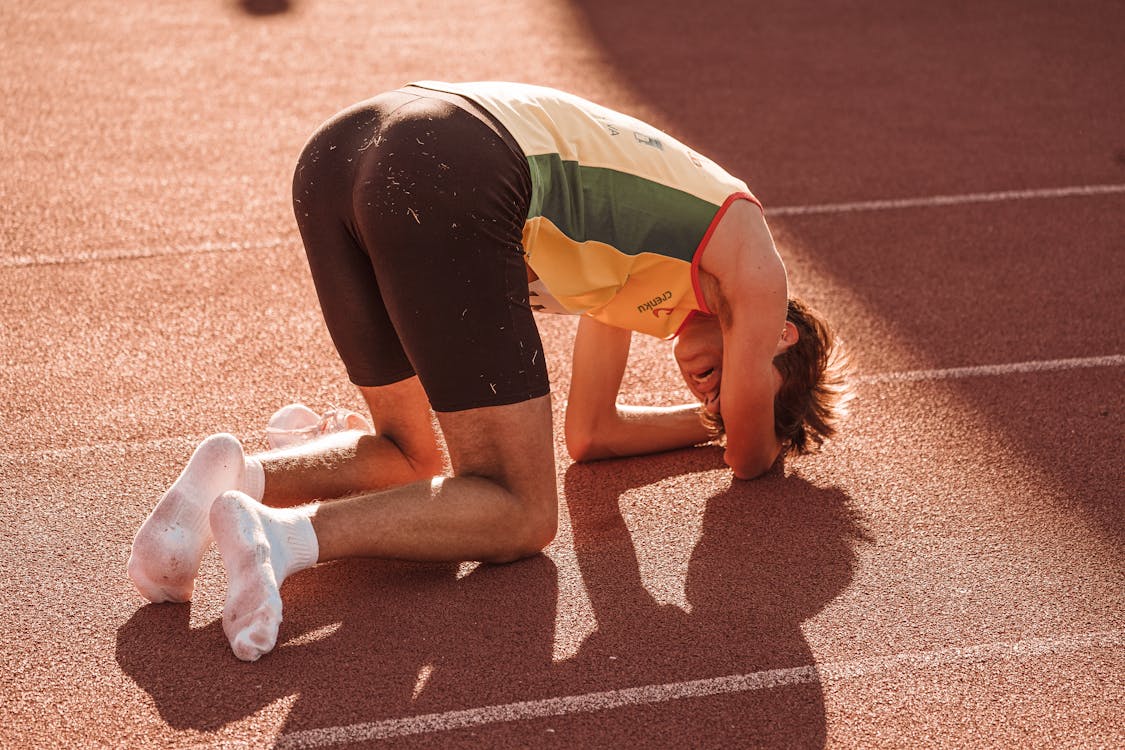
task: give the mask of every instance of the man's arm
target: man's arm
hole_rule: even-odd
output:
[[[742,201],[731,206],[716,231],[701,261],[701,283],[717,292],[714,297],[723,333],[723,376],[720,388],[720,409],[727,435],[725,460],[739,479],[751,479],[768,471],[780,453],[781,445],[774,428],[774,397],[781,378],[773,365],[785,323],[788,294],[786,272],[758,206]]]
[[[711,437],[698,417],[698,404],[664,407],[623,406],[616,401],[629,353],[632,332],[603,324],[591,318],[580,319],[574,347],[572,378],[565,418],[565,432],[568,451],[574,459],[580,461],[644,454],[686,447],[709,441]]]

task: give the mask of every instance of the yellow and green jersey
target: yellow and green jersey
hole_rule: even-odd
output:
[[[588,315],[607,324],[664,338],[673,337],[693,311],[708,312],[697,279],[699,259],[716,224],[731,201],[745,199],[760,205],[745,183],[668,135],[644,122],[564,92],[539,86],[502,82],[447,83],[423,80],[409,85],[465,96],[486,109],[507,128],[528,159],[533,191],[522,239],[529,269],[531,304],[539,311]]]

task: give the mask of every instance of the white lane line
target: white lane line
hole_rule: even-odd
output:
[[[1125,355],[1106,355],[1094,357],[1030,361],[995,365],[985,365],[938,369],[886,372],[855,376],[854,381],[861,385],[902,382],[930,381],[1025,373],[1059,371],[1101,367],[1125,366]],[[19,450],[0,453],[0,460],[16,461],[30,456],[38,458],[67,459],[97,451],[113,450],[122,455],[129,449],[148,449],[158,446],[174,447],[185,442],[197,444],[204,439],[205,435],[193,436],[177,436],[134,441],[113,441],[73,447],[41,450]],[[678,391],[633,394],[637,397],[664,398],[682,398],[683,394]],[[260,436],[237,436],[244,442],[251,441]]]
[[[812,205],[799,205],[771,207],[767,205],[765,209],[767,216],[820,214],[903,209],[908,208],[951,206],[975,203],[1011,201],[1100,195],[1125,193],[1125,184],[1104,184],[1041,189],[931,196],[902,199],[865,201]]]
[[[173,449],[184,447],[190,450],[203,441],[208,435],[201,434],[195,436],[183,435],[145,440],[125,441],[110,441],[62,448],[18,450],[0,453],[0,461],[8,461],[18,463],[23,461],[44,459],[57,461],[79,459],[92,454],[97,454],[103,457],[109,452],[123,457],[131,450]],[[236,436],[244,445],[248,445],[260,436]]]
[[[949,206],[974,203],[1028,200],[1052,198],[1094,196],[1119,193],[1125,193],[1125,184],[1103,184],[1052,188],[918,197],[913,198],[838,203],[766,207],[767,216],[805,215],[903,209],[908,208]],[[53,255],[44,253],[22,254],[9,257],[0,257],[0,268],[16,268],[151,258],[182,255],[274,249],[290,244],[295,247],[299,244],[295,234],[293,238],[264,238],[260,240],[225,242],[209,241],[197,243],[175,245],[164,248],[113,248],[100,251],[81,252],[71,255]],[[0,247],[0,253],[6,252],[7,247]]]
[[[852,382],[858,385],[871,385],[888,383],[948,380],[1027,373],[1074,370],[1098,367],[1112,367],[1125,365],[1125,355],[1106,355],[1093,357],[1030,361],[992,365],[985,365],[862,374],[852,375]],[[683,398],[686,391],[670,390],[661,392],[654,391],[637,396],[653,399],[668,398]]]
[[[1089,649],[1125,647],[1125,631],[1104,631],[1092,633],[1046,638],[1032,638],[1011,642],[997,642],[787,668],[713,678],[590,693],[354,724],[299,731],[281,735],[277,740],[275,748],[319,748],[338,744],[368,742],[391,738],[435,733],[494,724],[571,715],[726,694],[761,691],[789,685],[833,682],[873,675],[885,675],[957,665],[1018,660]]]
[[[195,446],[204,440],[208,435],[195,435],[197,436],[184,435],[144,440],[124,441],[107,441],[98,443],[61,448],[20,452],[4,453],[0,456],[7,457],[32,454],[45,459],[64,459],[82,456],[93,451],[101,453],[114,452],[123,456],[129,451],[140,449],[165,448],[174,448],[184,444]],[[244,442],[247,437],[240,437]]]
[[[968,366],[964,367],[879,373],[859,375],[854,378],[855,382],[862,384],[869,384],[893,382],[928,381],[1037,372],[1068,370],[1096,367],[1108,367],[1125,365],[1125,355],[1108,355],[1094,357],[1031,361],[993,365]]]
[[[299,246],[298,239],[278,238],[266,238],[261,240],[224,242],[210,241],[150,248],[112,248],[99,251],[86,251],[65,255],[54,255],[43,253],[0,258],[0,268],[17,268],[62,265],[73,265],[87,263],[154,258],[213,253],[225,253],[255,250],[273,250],[291,244],[295,247]]]

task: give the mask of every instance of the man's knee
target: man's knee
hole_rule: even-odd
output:
[[[543,502],[529,511],[523,535],[524,545],[521,556],[525,557],[537,554],[547,547],[556,537],[558,526],[558,502],[557,493],[553,493],[550,502]]]
[[[514,562],[540,553],[553,541],[557,533],[558,523],[558,501],[556,495],[549,503],[542,501],[535,503],[520,502],[521,512],[507,533],[507,539],[501,541],[498,552],[483,562],[499,564]]]

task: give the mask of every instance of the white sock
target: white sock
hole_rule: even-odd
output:
[[[264,468],[260,460],[250,456],[244,458],[244,472],[242,481],[240,486],[232,489],[238,489],[256,501],[261,502],[263,498],[265,479]]]
[[[236,658],[246,661],[254,661],[275,647],[282,617],[280,586],[288,575],[316,564],[319,554],[319,547],[311,521],[314,506],[280,509],[269,508],[254,501],[243,493],[235,491],[222,494],[211,507],[210,521],[228,578],[228,593],[223,612],[223,628]]]
[[[232,435],[223,433],[210,436],[199,445],[178,478],[161,498],[136,534],[127,566],[128,573],[141,595],[153,602],[185,602],[191,599],[201,559],[212,539],[209,523],[209,513],[213,500],[225,491],[241,488],[260,499],[264,489],[264,470],[259,460],[245,457],[240,442]]]

